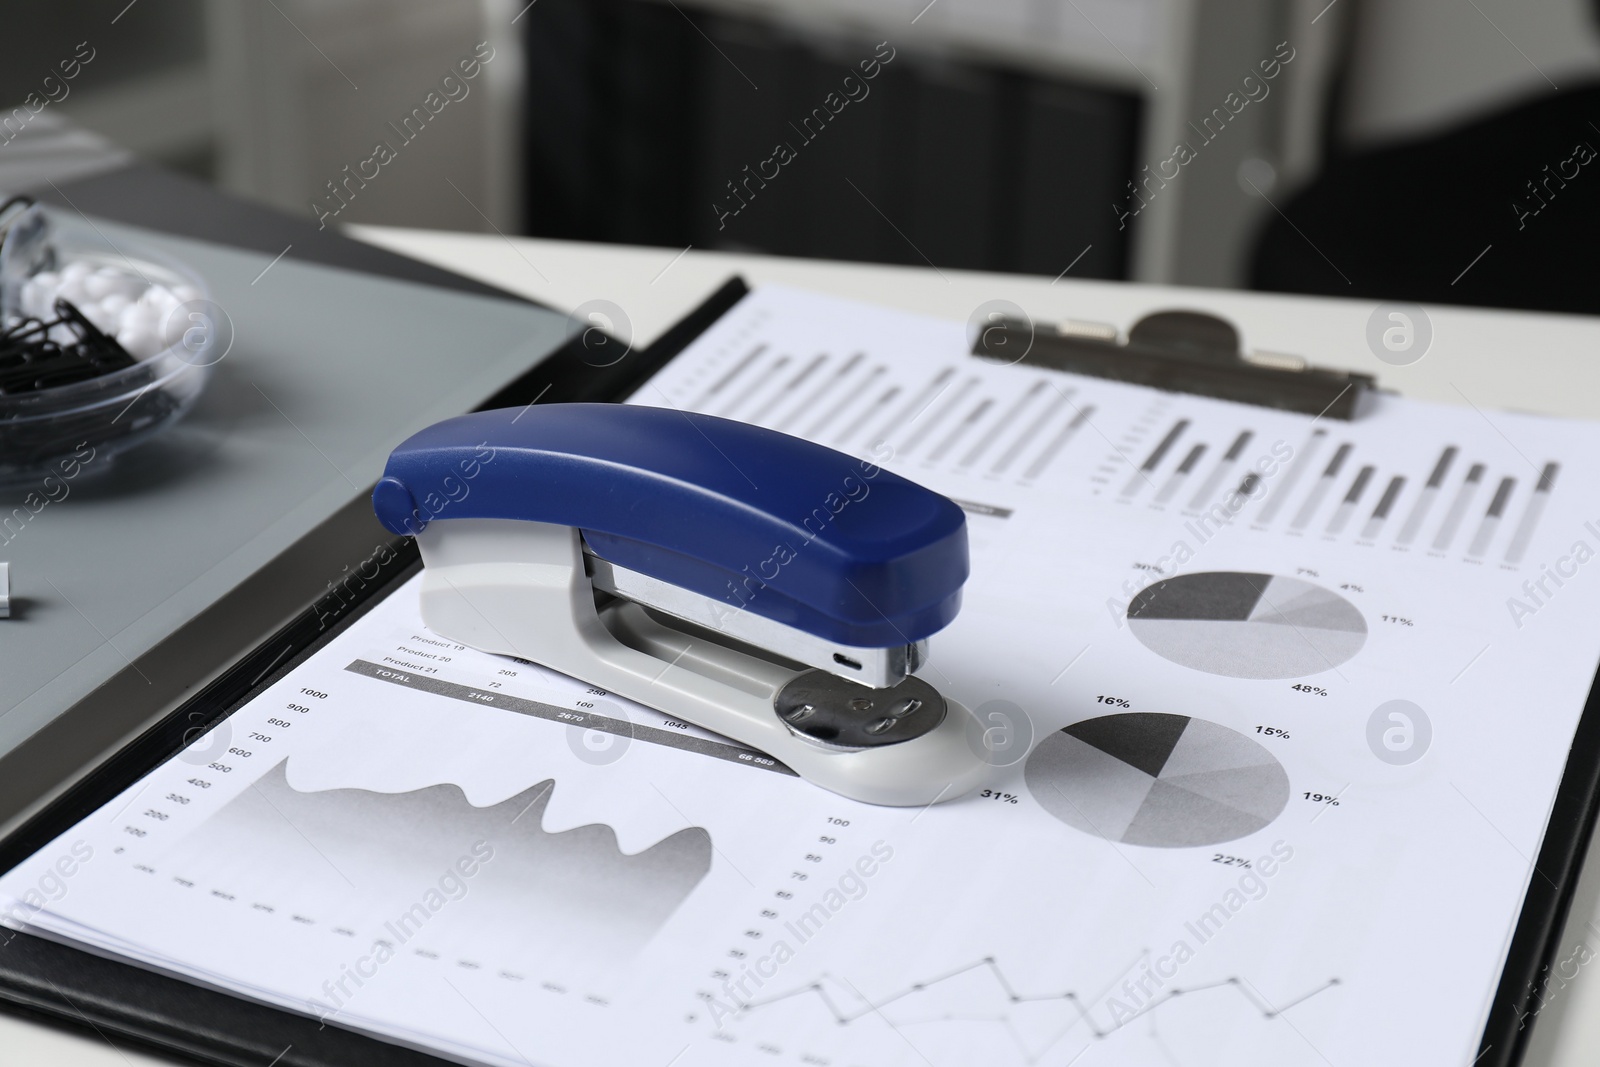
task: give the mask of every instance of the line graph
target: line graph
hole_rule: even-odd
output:
[[[1122,1005],[1126,1012],[1112,1011],[1109,1025],[1097,1020],[1090,1009],[1113,1000],[1110,989],[1097,996],[1084,996],[1076,990],[1024,992],[1009,978],[995,957],[987,956],[870,1000],[845,978],[824,972],[811,982],[768,996],[749,1000],[738,1006],[737,1017],[746,1017],[785,1002],[810,998],[821,1004],[836,1025],[848,1026],[870,1017],[880,1018],[892,1028],[939,1023],[993,1023],[1005,1032],[1027,1064],[1035,1064],[1080,1024],[1099,1042],[1179,998],[1221,990],[1231,990],[1267,1022],[1278,1018],[1293,1008],[1341,984],[1337,976],[1276,1004],[1266,999],[1244,976],[1235,975],[1212,982],[1163,988],[1132,1006]],[[1017,1006],[1055,1002],[1070,1008],[1071,1018],[1043,1043],[1031,1047],[1015,1025],[1011,1012],[987,1014],[976,1012],[964,1001],[962,1011],[933,1011],[916,1016],[889,1018],[884,1011],[969,975],[986,976],[1004,1003]]]

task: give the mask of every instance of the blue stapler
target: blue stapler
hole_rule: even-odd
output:
[[[954,619],[968,570],[967,534],[963,512],[947,498],[870,463],[765,428],[678,410],[604,404],[560,404],[480,412],[439,422],[395,448],[372,499],[385,528],[417,539],[425,566],[421,597],[424,621],[440,636],[480,650],[522,657],[765,751],[816,784],[865,802],[914,806],[963,795],[989,770],[972,713],[915,674],[927,657],[927,638]]]

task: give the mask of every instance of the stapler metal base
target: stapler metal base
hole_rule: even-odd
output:
[[[805,666],[818,658],[790,659],[729,635],[726,628],[676,624],[671,615],[597,590],[577,528],[523,520],[461,519],[430,525],[416,536],[425,564],[421,601],[424,622],[438,635],[478,649],[525,658],[724,735],[775,757],[809,780],[852,799],[884,805],[923,805],[962,795],[977,786],[991,768],[973,741],[983,730],[970,711],[913,676],[886,688],[874,688]],[[883,668],[891,679],[921,652],[909,646]]]

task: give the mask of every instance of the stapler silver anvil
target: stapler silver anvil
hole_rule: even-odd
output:
[[[989,768],[973,713],[916,674],[927,661],[928,638],[955,618],[968,569],[966,517],[951,500],[872,464],[785,434],[720,418],[667,409],[603,404],[562,404],[474,413],[430,426],[395,448],[372,497],[385,528],[417,539],[425,566],[421,597],[424,621],[436,634],[476,649],[525,658],[768,753],[811,782],[857,800],[888,805],[922,805],[970,792]]]

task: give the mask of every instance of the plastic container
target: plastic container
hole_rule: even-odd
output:
[[[153,251],[125,244],[114,246],[92,228],[44,215],[36,208],[10,227],[0,248],[0,322],[9,327],[23,318],[25,302],[37,313],[45,287],[36,282],[62,278],[74,262],[86,264],[87,269],[73,272],[106,279],[124,278],[119,290],[130,304],[141,300],[151,307],[150,332],[128,335],[142,338],[134,365],[76,383],[0,397],[0,486],[21,486],[88,465],[95,468],[152,437],[187,413],[202,392],[214,365],[231,344],[232,334],[225,312],[212,301],[204,279],[189,268]],[[117,335],[116,323],[106,321],[98,301],[84,294],[73,302],[108,335]]]

